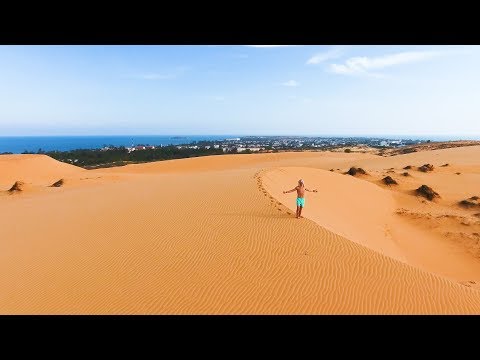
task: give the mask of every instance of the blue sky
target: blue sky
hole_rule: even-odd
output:
[[[73,135],[170,134],[311,135],[480,135],[480,46],[250,46],[0,46],[0,135]]]

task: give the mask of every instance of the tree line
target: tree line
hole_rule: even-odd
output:
[[[57,160],[86,168],[116,166],[132,163],[137,163],[185,158],[223,154],[223,150],[212,148],[208,149],[202,148],[194,149],[185,147],[179,148],[175,146],[166,146],[153,149],[137,150],[129,152],[124,146],[120,147],[112,147],[107,150],[93,149],[79,149],[67,151],[42,151],[40,148],[37,154],[45,154]]]

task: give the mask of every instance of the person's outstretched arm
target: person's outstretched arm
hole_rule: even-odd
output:
[[[317,192],[317,190],[316,189],[310,190],[306,188],[305,189],[306,191],[311,192]]]
[[[284,194],[293,192],[297,190],[297,188],[296,187],[292,189],[287,191],[283,191]]]

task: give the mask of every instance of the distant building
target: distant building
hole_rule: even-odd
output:
[[[245,148],[239,147],[238,149],[237,147],[237,152],[244,152],[248,150],[252,151],[253,152],[257,152],[261,150],[261,148],[255,147],[251,147]]]

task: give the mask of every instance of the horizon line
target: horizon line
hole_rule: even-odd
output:
[[[17,137],[101,137],[140,136],[180,136],[184,137],[213,136],[262,136],[266,137],[281,136],[310,137],[323,137],[327,136],[332,137],[377,137],[381,136],[383,137],[387,136],[400,137],[412,136],[419,137],[417,136],[428,137],[428,136],[435,137],[457,137],[459,136],[480,137],[480,134],[387,134],[389,133],[381,134],[304,134],[287,134],[283,133],[275,134],[261,134],[243,133],[243,134],[227,133],[223,134],[53,134],[31,135],[0,135],[0,138]]]

